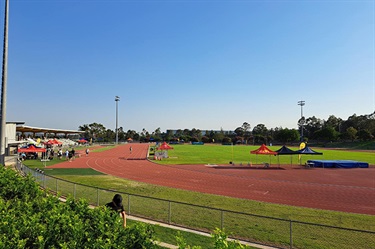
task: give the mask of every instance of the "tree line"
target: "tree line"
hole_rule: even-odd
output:
[[[333,115],[329,116],[327,120],[321,119],[314,116],[307,118],[303,117],[297,121],[298,129],[278,127],[269,129],[263,124],[258,124],[253,127],[247,121],[233,131],[225,131],[222,129],[219,131],[194,129],[185,129],[169,130],[162,132],[159,126],[155,131],[150,132],[143,128],[140,132],[133,130],[126,131],[121,127],[117,129],[119,143],[130,140],[145,142],[156,142],[165,141],[178,143],[183,142],[225,143],[242,144],[277,143],[278,142],[283,143],[303,141],[319,141],[323,142],[338,141],[352,141],[359,140],[364,141],[373,140],[375,136],[375,112],[367,115],[358,115],[354,114],[344,120]],[[98,142],[111,142],[115,141],[116,135],[116,131],[107,128],[103,125],[98,123],[79,125],[79,130],[84,132],[83,136],[87,139]]]

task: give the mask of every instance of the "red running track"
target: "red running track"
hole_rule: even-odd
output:
[[[129,148],[130,144],[125,144],[100,153],[91,152],[88,157],[83,156],[71,162],[66,162],[49,167],[52,168],[90,168],[104,173],[123,178],[164,186],[200,192],[274,203],[296,206],[365,214],[375,215],[375,168],[355,169],[323,169],[319,168],[309,169],[288,166],[280,168],[258,169],[253,167],[224,165],[218,166],[192,165],[161,165],[145,160],[130,160],[146,158],[148,148],[148,144],[131,144],[132,148],[131,154]]]

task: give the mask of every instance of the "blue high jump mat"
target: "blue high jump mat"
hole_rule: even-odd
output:
[[[314,167],[329,168],[368,168],[369,166],[369,164],[365,162],[354,161],[350,160],[308,160],[307,163],[309,164],[313,164]]]

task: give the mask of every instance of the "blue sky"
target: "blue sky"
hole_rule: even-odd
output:
[[[375,33],[374,1],[304,1],[243,1],[187,0],[182,1],[60,0],[10,0],[8,79],[7,92],[7,121],[22,121],[31,126],[65,129],[77,129],[81,125],[96,122],[114,130],[116,122],[116,110],[115,95],[120,96],[119,109],[119,125],[125,129],[140,131],[144,128],[151,132],[160,127],[162,131],[169,129],[233,130],[247,122],[253,127],[259,124],[265,124],[267,128],[283,127],[296,128],[300,113],[299,99],[307,102],[303,109],[305,118],[314,116],[326,120],[331,115],[345,119],[354,114],[361,115],[372,113],[375,109]],[[4,1],[1,1],[1,13],[4,12]]]

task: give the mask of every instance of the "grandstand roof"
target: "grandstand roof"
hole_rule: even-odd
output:
[[[25,132],[38,133],[52,133],[56,134],[60,133],[67,134],[77,134],[84,133],[84,131],[70,130],[56,129],[48,128],[34,127],[23,125],[19,125],[17,126],[16,127],[16,132],[20,132],[25,133]]]

